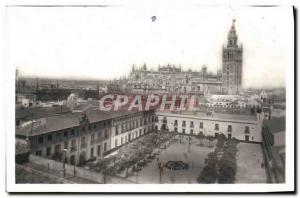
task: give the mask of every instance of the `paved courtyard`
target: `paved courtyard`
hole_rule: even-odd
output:
[[[238,151],[237,154],[237,168],[236,179],[236,183],[265,183],[267,182],[267,178],[265,168],[262,168],[261,163],[263,163],[263,155],[261,145],[257,144],[243,143],[240,142],[237,146]]]
[[[189,169],[185,170],[169,170],[164,168],[162,175],[162,183],[197,183],[196,179],[200,173],[205,164],[205,159],[208,153],[213,151],[214,147],[209,148],[208,146],[199,146],[199,140],[193,137],[192,142],[189,149],[188,146],[188,141],[187,137],[184,137],[182,143],[178,141],[169,146],[167,149],[161,150],[159,157],[159,161],[165,163],[170,160],[180,160],[184,162],[189,164]],[[155,160],[150,163],[137,174],[139,175],[134,175],[127,178],[131,181],[139,183],[159,183],[159,171],[158,167],[157,160]],[[179,139],[178,135],[176,138]]]
[[[189,164],[189,169],[185,170],[170,170],[166,168],[163,169],[161,181],[163,183],[197,183],[196,180],[205,164],[205,159],[208,153],[213,151],[215,147],[208,147],[204,139],[205,146],[199,146],[199,140],[194,137],[192,138],[192,142],[189,149],[188,146],[188,138],[184,136],[182,144],[178,141],[169,146],[167,149],[162,150],[158,157],[161,162],[165,163],[170,160],[174,161],[179,160]],[[236,183],[266,183],[266,175],[265,168],[260,167],[263,162],[263,156],[260,144],[242,143],[241,141],[237,146],[238,151],[237,154],[237,166]],[[155,160],[145,166],[138,174],[134,173],[126,179],[132,182],[148,184],[155,183],[159,183],[159,172],[157,160]]]

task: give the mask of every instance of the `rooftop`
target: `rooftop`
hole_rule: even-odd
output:
[[[90,110],[88,110],[84,112],[77,112],[62,114],[49,117],[41,118],[34,120],[33,125],[31,121],[26,125],[20,128],[16,128],[16,135],[23,136],[31,135],[31,136],[43,134],[62,130],[71,128],[76,127],[80,125],[80,121],[84,115],[86,115],[89,122],[92,123],[98,122],[131,114],[138,112],[137,110],[129,111],[116,111],[106,112],[98,110],[88,109]]]
[[[286,125],[285,127],[286,120],[285,116],[283,117],[273,117],[272,119],[268,120],[264,120],[263,124],[266,126],[267,126],[271,133],[275,133],[285,131]]]
[[[70,113],[70,109],[65,106],[54,106],[50,107],[41,107],[23,108],[16,108],[15,112],[16,118],[16,119],[31,120],[32,118],[35,119],[43,118],[57,115],[59,114]]]
[[[182,112],[184,113],[176,112],[177,113],[169,112],[161,112],[157,113],[160,115],[171,116],[180,116],[188,118],[192,118],[208,120],[230,121],[237,122],[245,122],[256,123],[257,119],[258,118],[254,115],[245,114],[237,113],[238,114],[232,113],[221,113],[215,112],[210,115],[209,115],[205,112]]]
[[[65,114],[48,117],[38,119],[33,122],[34,123],[31,122],[24,126],[16,129],[16,135],[25,136],[30,135],[32,136],[46,133],[50,132],[57,131],[74,127],[79,126],[79,122],[83,114],[79,113],[67,113],[69,114]]]

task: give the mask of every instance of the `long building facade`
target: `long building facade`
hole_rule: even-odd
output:
[[[262,142],[262,135],[261,135],[263,115],[258,113],[257,116],[249,115],[226,113],[203,112],[191,113],[183,113],[161,112],[152,110],[146,111],[106,112],[98,110],[88,110],[84,112],[71,113],[38,119],[33,123],[16,129],[16,137],[28,140],[29,148],[31,153],[43,157],[61,161],[63,160],[67,163],[74,165],[83,165],[88,161],[101,160],[104,156],[128,143],[154,131],[171,132],[186,135],[195,135],[202,134],[206,136],[216,136],[223,133],[227,138],[235,138],[239,140],[253,142]]]
[[[157,116],[156,129],[163,131],[175,132],[180,134],[191,135],[195,135],[202,134],[206,136],[216,136],[220,134],[224,134],[228,138],[235,138],[242,141],[261,142],[262,138],[261,132],[263,119],[263,115],[259,114],[257,116],[247,115],[234,114],[216,113],[207,113],[199,112],[195,114],[188,114],[157,112]]]
[[[88,111],[77,113],[71,113],[39,119],[27,125],[16,129],[16,138],[27,139],[29,143],[29,148],[32,154],[60,161],[64,159],[68,163],[75,165],[85,164],[87,161],[92,160],[102,159],[104,155],[111,151],[113,149],[119,147],[140,137],[154,129],[154,112],[153,110],[141,112],[142,111],[112,112],[105,112],[98,110],[88,110]]]

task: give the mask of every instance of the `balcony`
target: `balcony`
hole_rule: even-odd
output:
[[[82,143],[81,145],[81,149],[86,148],[87,147],[87,143]]]
[[[70,152],[74,152],[78,150],[77,149],[76,146],[75,146],[71,147],[71,148]]]

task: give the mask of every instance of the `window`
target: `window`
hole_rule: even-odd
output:
[[[245,135],[245,141],[249,141],[249,136],[247,135]]]
[[[203,129],[203,122],[200,122],[200,124],[199,128],[202,129]]]
[[[249,134],[250,132],[249,126],[245,126],[245,133]]]
[[[140,129],[139,132],[139,136],[143,135],[142,134],[142,129]]]
[[[101,139],[101,132],[98,132],[97,135],[97,140],[100,141]]]
[[[105,141],[104,146],[104,153],[107,149],[107,143]]]
[[[71,131],[71,135],[74,136],[75,134],[75,130],[73,128]]]
[[[96,123],[95,125],[94,123],[94,129],[98,128],[97,127]]]
[[[52,141],[52,135],[48,135],[47,138],[48,141]]]
[[[92,145],[95,141],[95,135],[93,133],[91,136],[91,143]]]
[[[55,153],[60,153],[61,149],[61,145],[60,144],[56,144],[58,145],[55,145],[54,150]]]
[[[178,130],[177,126],[176,128],[175,126],[174,131],[177,132]]]
[[[190,123],[190,127],[193,128],[194,126],[194,122],[192,120]]]
[[[174,126],[177,126],[178,125],[178,121],[176,119],[174,122]]]
[[[118,145],[118,139],[115,139],[115,147],[119,146]]]
[[[231,139],[232,135],[230,134],[228,134],[228,139]]]
[[[215,130],[218,131],[219,129],[219,124],[215,124]]]
[[[85,132],[85,127],[82,127],[82,132]]]
[[[83,148],[87,146],[86,143],[86,139],[87,138],[83,137],[81,139],[81,148]]]
[[[88,128],[88,130],[91,130],[91,125],[89,125]]]
[[[190,134],[193,134],[193,130],[190,130]]]
[[[186,122],[184,121],[182,121],[182,127],[185,127],[186,126]]]
[[[91,151],[90,155],[92,159],[94,156],[94,148],[91,148],[90,152]]]
[[[124,133],[125,129],[123,128],[125,128],[123,123],[122,125],[122,133]]]
[[[68,136],[68,131],[65,131],[64,133],[64,137],[67,138]]]
[[[97,147],[97,155],[100,156],[101,152],[101,146],[99,144]]]
[[[72,139],[71,144],[71,152],[78,150],[76,148],[76,139]]]
[[[121,146],[123,143],[124,138],[122,136],[121,141]]]
[[[68,141],[65,141],[64,144],[64,149],[68,149]]]
[[[47,147],[46,151],[46,155],[49,156],[51,155],[51,146],[50,146],[48,147]]]
[[[182,133],[185,134],[185,129],[182,129]]]
[[[107,139],[108,137],[108,133],[106,129],[104,132],[104,138]]]
[[[226,131],[231,132],[232,132],[232,125],[228,125],[228,130]]]
[[[115,129],[115,134],[118,135],[118,126],[116,126]]]
[[[38,139],[38,143],[41,144],[43,143],[44,138],[43,137],[39,137]]]

